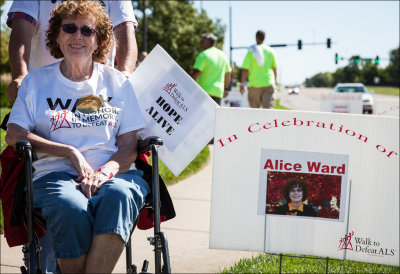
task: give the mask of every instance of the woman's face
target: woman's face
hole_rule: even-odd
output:
[[[95,32],[91,34],[91,30],[95,30],[95,24],[94,20],[90,17],[84,16],[85,17],[72,18],[64,19],[60,27],[61,28],[57,40],[60,48],[64,55],[64,59],[71,62],[82,61],[87,61],[92,59],[92,55],[94,51],[98,48],[97,41],[97,36]],[[75,29],[75,33],[67,33],[69,32],[73,32]]]
[[[302,202],[303,196],[303,190],[298,186],[294,186],[289,192],[289,197],[292,203],[293,202]]]

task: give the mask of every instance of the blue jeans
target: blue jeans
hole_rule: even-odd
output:
[[[147,183],[142,179],[143,171],[134,170],[123,174],[119,174],[104,183],[100,188],[96,195],[89,199],[85,197],[80,188],[76,187],[77,183],[72,175],[62,172],[53,172],[40,178],[33,183],[34,206],[41,209],[42,214],[47,222],[47,231],[57,258],[66,259],[78,258],[88,253],[92,238],[97,235],[111,233],[119,234],[124,242],[128,241],[132,229],[140,210],[144,204],[146,196],[150,190]]]

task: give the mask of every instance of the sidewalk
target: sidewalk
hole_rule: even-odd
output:
[[[220,250],[215,250],[209,249],[209,240],[210,218],[212,173],[213,146],[210,145],[211,159],[207,165],[198,173],[168,188],[174,203],[177,216],[173,219],[165,223],[161,223],[161,229],[167,236],[170,253],[171,269],[173,273],[215,273],[221,270],[225,267],[229,267],[242,258],[250,258],[259,254],[255,252]],[[148,272],[154,272],[154,253],[146,238],[152,236],[153,230],[142,231],[138,229],[134,231],[132,238],[133,250],[133,263],[137,265],[139,273],[144,259],[150,260]],[[22,254],[21,247],[9,248],[3,236],[1,236],[1,262],[0,273],[20,273],[19,268],[22,263]],[[118,262],[113,273],[125,273],[126,269],[125,262],[125,251]]]

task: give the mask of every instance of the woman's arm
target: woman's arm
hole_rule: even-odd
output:
[[[116,42],[116,56],[117,64],[116,68],[121,71],[126,71],[130,74],[133,73],[137,59],[137,55],[138,51],[137,46],[135,34],[135,28],[133,24],[125,24],[117,27],[114,31]]]
[[[6,143],[11,146],[15,145],[18,140],[26,140],[30,142],[35,151],[69,159],[76,170],[78,174],[77,181],[79,181],[89,176],[93,173],[93,169],[91,167],[87,162],[79,150],[72,146],[50,141],[35,134],[14,123],[9,123],[7,126],[7,133],[5,139]]]
[[[28,73],[28,67],[30,55],[31,47],[31,41],[34,31],[35,26],[31,23],[21,18],[14,18],[12,22],[12,29],[10,37],[9,46],[9,61],[11,69],[12,81],[7,88],[7,94],[11,102],[15,101],[17,97],[19,87],[23,79]]]
[[[105,164],[103,166],[105,169],[111,172],[113,176],[119,173],[124,173],[128,171],[132,163],[136,160],[137,154],[137,146],[138,142],[137,137],[137,131],[132,131],[121,135],[117,137],[116,144],[118,148],[117,152],[113,154],[109,161]],[[111,178],[103,173],[99,170],[89,176],[85,178],[81,181],[81,186],[82,190],[86,197],[90,199],[98,190],[101,186],[101,184]]]

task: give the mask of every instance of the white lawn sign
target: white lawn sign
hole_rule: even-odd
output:
[[[321,94],[320,110],[324,112],[345,113],[362,114],[363,109],[362,96],[361,94],[353,94],[330,93],[326,94]]]
[[[308,255],[392,265],[399,265],[399,118],[382,116],[275,110],[231,108],[219,108],[216,113],[211,211],[210,248]],[[301,198],[297,197],[299,191],[288,192],[291,180],[300,180],[308,191],[302,189]],[[300,201],[302,205],[296,209],[292,206]]]
[[[163,139],[164,145],[158,149],[160,158],[163,162],[175,176],[178,176],[184,169],[209,142],[214,137],[214,132],[215,110],[218,106],[201,88],[168,54],[161,46],[157,45],[129,78],[133,86],[146,122],[146,128],[138,134],[140,137],[145,138],[149,136],[158,136]]]

